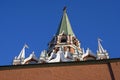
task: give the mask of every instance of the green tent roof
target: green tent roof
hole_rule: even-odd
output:
[[[74,35],[73,31],[72,30],[71,25],[66,12],[66,8],[65,7],[63,14],[59,27],[57,32],[56,35],[58,35],[62,33],[66,34],[67,35]]]

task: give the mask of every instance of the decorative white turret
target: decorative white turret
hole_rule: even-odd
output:
[[[55,50],[53,50],[53,51],[48,59],[48,61],[49,61],[55,58],[56,56]]]
[[[46,61],[48,57],[47,51],[45,50],[43,50],[40,55],[39,62],[40,63],[46,63]]]
[[[29,47],[25,44],[22,49],[18,57],[16,56],[14,60],[13,61],[13,65],[23,64],[25,57],[25,49]]]
[[[28,48],[30,48],[25,44],[18,57],[16,58],[19,59],[25,59],[25,49]]]
[[[68,48],[67,49],[65,52],[65,58],[72,59],[73,58],[71,53],[70,52]]]
[[[34,51],[29,55],[30,56],[26,58],[25,55],[25,49],[29,47],[25,44],[22,49],[18,57],[15,57],[14,61],[13,59],[13,65],[17,65],[30,64],[38,63],[38,60],[36,56],[35,55]]]
[[[101,44],[101,41],[103,40],[99,39],[98,40],[98,46],[97,55],[97,59],[109,59],[109,56],[106,50],[105,51]]]
[[[74,60],[72,58],[68,58],[68,56],[71,57],[73,57],[69,55],[69,52],[65,54],[63,48],[64,47],[60,47],[58,52],[56,53],[56,57],[55,58],[48,61],[48,63],[61,62],[69,62]],[[66,54],[66,58],[65,56]]]
[[[60,47],[58,52],[56,53],[56,57],[53,59],[49,61],[48,62],[48,63],[61,62],[62,59],[63,61],[64,57],[64,53],[62,47]]]
[[[79,51],[78,53],[77,49],[75,49],[75,53],[73,55],[73,59],[74,61],[78,61],[79,60],[80,61]]]
[[[33,64],[38,63],[38,60],[36,56],[35,55],[34,51],[28,56],[30,57],[28,57],[24,60],[23,64]]]
[[[92,53],[92,52],[88,47],[85,54],[84,53],[82,57],[84,61],[89,60],[96,60],[96,55]]]

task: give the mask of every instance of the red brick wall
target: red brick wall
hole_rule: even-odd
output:
[[[115,63],[111,63],[112,68],[114,76],[115,76],[115,80],[120,80],[120,62],[113,62]]]
[[[64,66],[50,67],[46,67],[30,68],[23,68],[19,69],[5,70],[0,71],[0,80],[112,80],[111,77],[109,70],[109,68],[107,64],[90,64],[92,65],[88,64],[90,65],[84,65],[68,66]],[[120,62],[114,63],[116,62],[112,63],[111,64],[114,74],[115,80],[120,80]]]

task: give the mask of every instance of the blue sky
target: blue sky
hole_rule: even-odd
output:
[[[45,49],[47,49],[47,45],[48,43],[56,32],[62,16],[62,10],[64,6],[67,6],[67,13],[69,17],[73,30],[77,37],[81,42],[81,47],[86,49],[88,46],[96,55],[97,45],[97,38],[99,37],[103,40],[102,43],[103,47],[108,51],[111,58],[120,58],[120,52],[119,54],[120,44],[120,1],[118,0],[0,0],[0,65],[8,65],[12,64],[12,62],[13,58],[19,54],[22,48],[25,43],[30,47],[26,51],[26,56],[27,56],[33,51],[35,51],[36,56],[39,57],[41,51]]]

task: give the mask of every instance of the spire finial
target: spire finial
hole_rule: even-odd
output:
[[[101,42],[102,41],[99,37],[98,40],[98,42]]]
[[[63,9],[64,12],[66,12],[67,7],[65,6]]]

